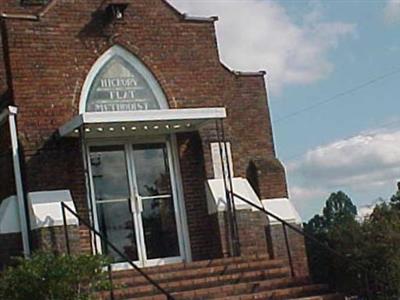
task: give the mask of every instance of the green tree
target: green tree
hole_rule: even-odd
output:
[[[345,222],[354,222],[357,215],[357,210],[356,206],[352,202],[349,196],[347,196],[343,191],[339,191],[331,194],[327,200],[324,208],[323,209],[323,218],[326,226],[328,230],[329,229],[342,224]]]
[[[390,202],[391,206],[398,210],[400,210],[400,181],[398,184],[398,189],[396,193],[391,197]]]
[[[342,254],[347,258],[343,259],[310,241],[306,241],[309,262],[311,274],[315,280],[323,282],[329,282],[337,288],[349,290],[349,282],[357,281],[357,270],[348,267],[349,260],[360,261],[359,251],[355,251],[355,249],[361,249],[363,242],[360,224],[356,221],[357,209],[349,197],[342,190],[331,194],[325,203],[322,215],[315,215],[304,227],[305,231],[315,237],[320,241],[335,251]]]
[[[365,284],[368,279],[373,299],[399,299],[400,291],[400,194],[398,190],[391,198],[389,203],[377,204],[371,216],[359,222],[356,220],[357,210],[349,197],[342,192],[332,193],[326,202],[322,215],[316,215],[304,226],[305,230],[346,258],[345,259],[330,254],[313,243],[307,242],[307,247],[311,272],[314,278],[331,284],[348,295],[357,294],[365,288]],[[369,277],[364,277],[367,273]]]
[[[364,259],[368,269],[373,271],[374,278],[378,278],[381,286],[386,294],[400,296],[400,212],[397,206],[392,201],[388,204],[384,203],[376,206],[371,216],[363,223],[364,231],[364,238],[367,242],[364,250]]]

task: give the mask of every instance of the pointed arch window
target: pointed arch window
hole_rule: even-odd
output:
[[[141,61],[129,52],[118,46],[114,46],[103,55],[93,66],[85,83],[82,94],[80,112],[87,112],[133,111],[146,110],[167,109],[168,107],[165,96],[159,84],[153,75]]]

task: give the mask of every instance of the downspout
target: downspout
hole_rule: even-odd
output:
[[[18,112],[17,107],[12,106],[8,106],[0,115],[0,123],[8,117],[9,126],[11,139],[13,166],[17,198],[19,218],[20,222],[23,247],[23,251],[25,258],[29,257],[31,252],[30,249],[29,235],[27,217],[28,212],[25,203],[25,196],[23,188],[22,177],[21,172],[19,151],[18,136],[16,122],[16,116]]]
[[[18,112],[17,106],[7,106],[0,115],[0,124],[7,121],[6,120],[8,116],[9,127],[11,139],[12,153],[14,175],[17,197],[18,211],[20,223],[24,257],[27,258],[31,255],[29,212],[27,209],[25,193],[24,191],[22,178],[20,161],[18,137],[16,116]],[[8,103],[13,100],[13,87],[9,49],[8,42],[8,34],[5,19],[10,19],[33,20],[33,18],[19,15],[10,15],[0,12],[0,38],[2,41],[6,80],[8,89],[9,96]]]

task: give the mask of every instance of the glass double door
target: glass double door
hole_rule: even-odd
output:
[[[182,261],[179,232],[177,221],[177,210],[172,163],[167,143],[163,143],[110,145],[102,146],[90,146],[89,150],[92,184],[93,189],[92,193],[94,214],[97,227],[101,233],[132,261],[142,266]],[[103,254],[110,256],[114,261],[122,266],[127,262],[103,242],[98,239],[97,244],[101,249]]]

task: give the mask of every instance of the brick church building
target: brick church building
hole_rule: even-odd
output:
[[[308,272],[304,241],[297,233],[282,230],[282,224],[253,207],[260,206],[276,214],[289,223],[299,226],[301,220],[288,199],[285,171],[275,152],[263,71],[247,72],[234,71],[220,62],[215,31],[216,17],[192,17],[178,11],[165,0],[5,0],[0,3],[0,266],[8,265],[11,256],[26,255],[39,250],[65,252],[67,247],[74,253],[100,253],[112,257],[112,271],[129,270],[132,262],[157,277],[162,273],[174,271],[177,275],[163,284],[165,289],[185,300],[202,291],[204,297],[196,299],[227,298],[240,294],[266,299],[269,293],[279,289],[285,299],[320,292],[325,289],[306,281]],[[158,295],[155,291],[129,290],[116,291],[115,299],[130,299]],[[230,276],[213,273],[217,267],[231,268]],[[67,205],[78,217],[68,211],[64,219],[60,203]],[[247,290],[254,281],[261,282],[259,290]],[[192,279],[189,288],[182,278],[197,278],[201,284]],[[117,247],[123,257],[107,244],[104,238]],[[82,221],[101,233],[102,238],[95,234]],[[240,288],[236,279],[247,278]],[[64,224],[68,229],[68,244],[65,237]],[[240,195],[251,203],[244,202],[233,194]],[[285,246],[285,234],[290,251]]]

